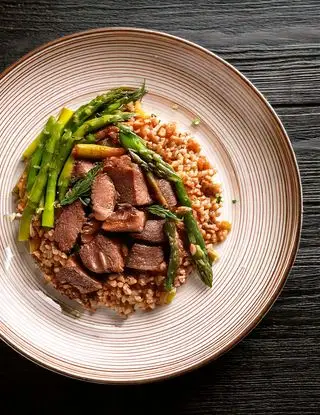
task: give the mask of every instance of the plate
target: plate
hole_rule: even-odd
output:
[[[46,44],[25,56],[5,71],[0,78],[0,134],[1,144],[0,167],[1,200],[0,211],[0,314],[1,318],[0,333],[5,342],[30,359],[50,369],[73,377],[99,382],[131,383],[152,381],[183,373],[216,358],[236,344],[260,321],[280,293],[295,257],[299,240],[301,224],[301,186],[296,160],[287,135],[279,119],[268,103],[249,81],[229,64],[200,46],[167,34],[139,29],[111,28],[78,33]],[[14,210],[11,191],[21,171],[20,157],[23,150],[40,130],[49,114],[56,114],[63,105],[74,108],[100,92],[122,84],[137,86],[145,78],[149,92],[144,101],[147,109],[160,115],[162,119],[177,121],[180,129],[189,129],[200,142],[205,153],[217,168],[224,186],[224,216],[233,222],[233,228],[226,242],[218,248],[222,257],[214,267],[213,288],[208,290],[195,275],[181,288],[172,304],[148,313],[138,313],[124,321],[105,309],[91,315],[60,296],[51,288],[45,285],[25,247],[16,242],[17,222],[12,223],[6,215]],[[190,123],[197,115],[201,118],[200,126],[191,128]]]

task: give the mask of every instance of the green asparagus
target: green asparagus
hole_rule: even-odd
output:
[[[170,250],[169,265],[168,263],[167,275],[165,281],[164,286],[167,291],[171,291],[175,278],[176,278],[178,269],[180,265],[180,256],[179,243],[176,226],[174,222],[170,220],[166,220],[164,227],[164,230],[167,236],[169,242]]]
[[[61,169],[59,159],[59,155],[61,140],[61,135],[64,128],[72,116],[73,111],[68,109],[63,109],[61,112],[57,122],[57,127],[58,131],[57,133],[59,136],[56,142],[54,155],[48,172],[48,177],[46,189],[44,208],[42,216],[42,226],[49,227],[54,227],[54,205],[56,197],[56,193],[57,181],[59,173]]]
[[[120,122],[125,121],[129,119],[134,116],[134,113],[124,112],[113,114],[106,114],[99,117],[94,118],[85,122],[74,132],[73,136],[75,140],[79,140],[86,136],[87,134],[97,130],[106,126],[106,125]]]
[[[28,201],[21,217],[18,240],[23,241],[28,240],[30,233],[30,227],[33,215],[38,207],[40,201],[47,183],[48,173],[54,152],[56,144],[59,139],[61,131],[61,127],[58,122],[55,122],[50,131],[50,136],[47,140],[45,146],[41,162],[39,173],[36,178],[31,190],[28,196]]]
[[[36,147],[30,157],[29,165],[28,169],[26,189],[28,194],[31,190],[39,171],[44,148],[46,141],[50,135],[50,132],[55,122],[54,117],[50,117],[47,122],[43,130],[32,144],[36,142]],[[29,154],[31,153],[31,150],[28,150]]]
[[[70,154],[64,165],[59,177],[57,184],[59,191],[59,200],[63,200],[68,189],[71,179],[74,163],[74,158],[72,154]]]
[[[115,111],[120,110],[127,104],[131,102],[135,102],[141,99],[146,93],[145,83],[145,81],[139,89],[138,89],[127,92],[127,94],[122,97],[118,99],[114,102],[109,104],[105,107],[101,113],[101,115],[114,113]]]
[[[184,215],[184,219],[185,227],[186,231],[190,245],[190,251],[198,272],[202,280],[207,286],[212,287],[213,274],[212,273],[212,264],[209,258],[202,235],[200,231],[197,223],[192,213],[193,212],[188,212]]]
[[[194,245],[195,249],[195,253],[192,257],[200,276],[204,283],[210,287],[212,287],[212,282],[213,278],[212,271],[212,262],[208,255],[204,239],[196,220],[193,215],[192,211],[184,213],[184,221],[186,230],[190,244]],[[192,207],[192,205],[189,197],[184,186],[182,181],[180,181],[175,183],[176,194],[180,203],[184,206]]]
[[[162,159],[160,155],[153,151],[148,149],[144,141],[129,128],[123,125],[118,125],[120,131],[119,136],[120,142],[122,146],[128,150],[131,150],[131,157],[134,152],[136,156],[134,161],[140,164],[147,163],[148,167],[152,172],[158,176],[174,182],[180,181],[180,177],[175,173],[171,166]]]
[[[119,136],[122,146],[129,150],[133,160],[139,164],[147,170],[148,169],[158,176],[175,183],[176,194],[181,205],[191,207],[192,205],[181,178],[175,173],[171,166],[163,161],[160,155],[147,148],[144,141],[127,127],[119,125],[120,132]],[[196,220],[191,211],[184,213],[184,219],[186,230],[190,244],[194,245],[195,253],[193,259],[200,276],[204,283],[210,287],[212,286],[212,271],[211,262],[209,258],[204,240]]]
[[[109,105],[115,102],[119,99],[125,97],[133,91],[126,87],[122,87],[118,88],[112,89],[106,93],[96,97],[88,103],[83,105],[76,110],[72,118],[66,127],[73,132],[77,130],[84,122],[92,116],[100,109],[105,105]]]

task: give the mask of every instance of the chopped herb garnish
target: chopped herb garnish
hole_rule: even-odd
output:
[[[198,118],[193,119],[192,124],[192,126],[198,126],[200,123],[200,118],[196,117]]]
[[[85,204],[84,202],[90,195],[91,184],[98,173],[101,169],[103,165],[102,163],[99,163],[87,173],[86,177],[82,179],[77,181],[73,188],[68,192],[65,198],[61,201],[61,205],[67,205],[72,203],[79,198],[83,199],[81,201]]]
[[[216,203],[220,204],[222,201],[222,194],[221,196],[218,192],[215,196],[216,198]]]

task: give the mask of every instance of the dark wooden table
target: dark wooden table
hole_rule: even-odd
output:
[[[217,361],[192,373],[165,382],[147,385],[122,387],[87,384],[49,372],[24,359],[5,345],[1,344],[1,412],[5,415],[23,413],[15,408],[19,400],[24,407],[23,414],[53,413],[58,410],[63,414],[84,413],[84,402],[95,411],[116,415],[135,411],[142,413],[187,414],[320,414],[320,213],[320,31],[320,0],[284,0],[162,1],[96,1],[46,0],[34,1],[0,0],[0,71],[37,45],[66,34],[91,28],[109,26],[136,26],[164,31],[189,39],[215,52],[242,71],[265,95],[281,117],[295,148],[300,168],[304,190],[304,221],[301,244],[297,260],[282,294],[260,325],[239,345]]]

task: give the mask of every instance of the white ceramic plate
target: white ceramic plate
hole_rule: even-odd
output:
[[[301,187],[295,158],[287,136],[277,116],[256,89],[235,69],[210,52],[189,42],[164,34],[146,30],[111,28],[79,33],[50,43],[34,51],[6,70],[0,78],[0,174],[1,194],[0,217],[0,333],[5,341],[24,355],[46,367],[71,376],[99,382],[144,382],[182,373],[217,357],[234,345],[256,325],[279,294],[294,260],[298,244],[301,224]],[[75,108],[100,92],[122,84],[138,86],[145,77],[149,93],[144,100],[146,108],[160,115],[161,119],[177,121],[180,128],[189,129],[193,117],[200,116],[201,124],[193,131],[207,157],[218,169],[224,185],[224,216],[233,222],[233,229],[225,243],[219,247],[221,259],[214,267],[213,289],[208,289],[195,277],[189,279],[186,285],[181,288],[172,304],[149,313],[138,313],[125,321],[105,310],[92,315],[58,295],[56,291],[44,285],[41,273],[37,271],[25,247],[16,242],[17,225],[4,216],[14,210],[11,192],[21,170],[20,157],[23,150],[40,130],[49,114],[56,114],[63,105]],[[81,312],[80,318],[74,318],[62,309],[71,305]],[[172,104],[178,104],[178,110],[172,110]]]

